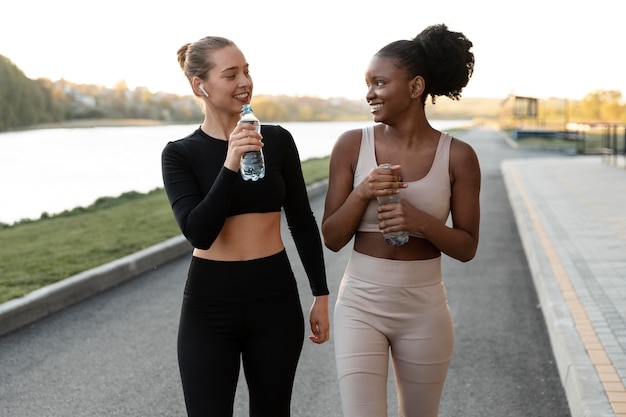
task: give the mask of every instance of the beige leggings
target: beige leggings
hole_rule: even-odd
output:
[[[337,372],[344,417],[387,417],[387,390],[389,359],[391,355],[401,417],[436,417],[453,349],[454,337],[452,322],[441,274],[441,259],[402,261],[375,258],[353,251],[341,282],[334,314],[334,337]]]

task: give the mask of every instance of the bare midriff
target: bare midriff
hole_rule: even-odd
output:
[[[432,259],[441,256],[441,252],[426,239],[411,237],[408,242],[401,246],[388,246],[385,242],[381,234],[377,232],[357,232],[355,237],[354,250],[360,253],[374,257],[395,260],[419,260]]]
[[[272,212],[270,213],[250,213],[233,216],[227,218],[220,233],[209,249],[202,249],[194,248],[193,255],[197,257],[211,260],[230,261],[239,261],[257,259],[273,255],[283,250],[284,246],[281,235],[281,212]]]

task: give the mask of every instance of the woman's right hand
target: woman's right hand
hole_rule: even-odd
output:
[[[228,142],[228,149],[224,165],[227,168],[233,171],[237,171],[240,169],[241,159],[242,155],[247,152],[260,150],[264,145],[262,141],[262,137],[256,130],[254,126],[248,123],[239,123],[231,133]]]
[[[358,186],[362,188],[361,192],[365,199],[374,199],[378,197],[395,193],[401,188],[405,188],[407,186],[401,182],[400,165],[381,164],[377,167],[372,169],[366,178]]]

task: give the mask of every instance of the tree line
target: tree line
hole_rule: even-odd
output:
[[[60,103],[56,103],[52,95],[52,91],[41,82],[36,82],[27,78],[8,58],[0,55],[0,131],[41,123],[47,123],[63,120],[65,116],[63,107]]]
[[[616,90],[597,90],[588,94],[581,100],[574,100],[558,98],[551,98],[539,100],[527,97],[517,97],[512,95],[502,102],[498,115],[498,122],[501,127],[542,126],[546,127],[561,128],[569,124],[593,126],[614,125],[621,125],[626,124],[626,105],[623,101],[621,92]],[[533,104],[528,107],[532,100]]]
[[[112,88],[91,84],[77,84],[66,80],[30,79],[9,59],[0,54],[0,132],[46,124],[95,119],[145,119],[174,124],[199,122],[204,118],[199,104],[194,96],[149,91],[145,86],[130,90],[124,81],[120,81]],[[326,99],[315,97],[267,96],[255,96],[252,103],[259,118],[267,122],[309,121],[372,120],[365,99],[355,100],[340,98]],[[623,102],[621,92],[599,90],[589,94],[582,100],[545,99],[540,101],[538,121],[565,120],[571,122],[589,122],[626,123],[626,106]],[[427,104],[427,115],[433,119],[490,119],[503,122],[513,113],[506,98],[463,98],[458,102],[439,96],[435,105]]]
[[[145,86],[130,90],[124,81],[120,81],[112,88],[91,84],[78,84],[62,79],[54,82],[46,78],[31,80],[13,63],[7,58],[0,54],[0,131],[4,131],[32,127],[38,125],[71,121],[107,119],[143,119],[154,120],[166,123],[192,123],[202,121],[203,117],[200,105],[194,96],[149,91]],[[253,103],[255,112],[262,120],[279,122],[284,121],[320,121],[369,119],[370,115],[365,100],[332,99],[328,100],[314,97],[254,96]]]

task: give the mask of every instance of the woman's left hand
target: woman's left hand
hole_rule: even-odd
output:
[[[379,222],[379,228],[382,233],[388,233],[408,230],[407,215],[407,209],[411,207],[409,204],[402,200],[398,203],[393,203],[383,204],[378,206],[378,213],[377,217]]]

